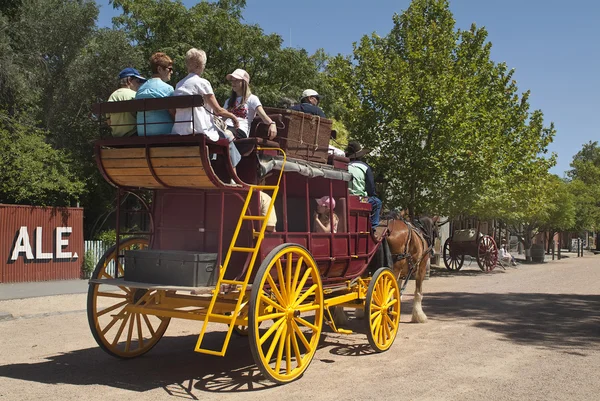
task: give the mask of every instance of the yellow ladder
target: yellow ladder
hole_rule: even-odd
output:
[[[276,185],[251,185],[247,195],[234,233],[224,262],[220,269],[218,281],[213,292],[211,301],[207,309],[202,329],[200,333],[194,351],[211,355],[224,356],[226,352],[235,324],[237,318],[242,308],[243,301],[254,266],[264,235],[267,225],[267,221],[274,207],[286,161],[286,156],[284,150],[277,148],[264,148],[258,147],[257,150],[277,150],[283,154],[283,162],[279,174],[278,180]],[[235,308],[231,315],[226,315],[212,312],[219,296],[221,286],[225,284],[233,286],[241,286]],[[229,327],[223,345],[220,351],[201,347],[209,322],[226,323]],[[252,253],[251,259],[243,281],[237,280],[230,280],[224,279],[230,259],[234,252],[243,253]],[[241,226],[244,221],[261,221],[261,226],[254,247],[240,247],[236,245]],[[255,191],[259,192],[262,190],[272,190],[273,194],[266,214],[262,216],[247,215],[247,211],[253,195]]]

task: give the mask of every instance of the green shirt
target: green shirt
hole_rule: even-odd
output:
[[[351,195],[367,196],[366,185],[365,181],[366,176],[367,166],[361,163],[350,163],[348,166],[348,170],[352,175],[352,180],[349,184],[349,191]]]
[[[107,114],[107,119],[109,117],[113,136],[118,137],[124,137],[133,135],[136,131],[136,113],[126,112],[128,113],[119,113]],[[120,101],[125,101],[134,99],[136,95],[136,92],[128,88],[119,88],[111,94],[108,100],[109,102]]]

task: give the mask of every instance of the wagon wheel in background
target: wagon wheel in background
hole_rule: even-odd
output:
[[[303,247],[295,244],[282,244],[272,250],[260,266],[253,283],[249,307],[249,338],[251,351],[256,364],[266,378],[280,384],[292,381],[301,376],[312,360],[318,344],[322,328],[323,312],[323,291],[318,268],[310,253]],[[263,329],[258,328],[263,322]]]
[[[141,305],[149,301],[157,292],[153,290],[139,289],[122,286],[105,285],[94,283],[90,283],[88,292],[87,307],[88,322],[93,335],[98,344],[104,351],[113,356],[126,359],[139,356],[147,352],[154,347],[161,338],[169,325],[170,319],[156,316],[129,312],[128,307],[136,304]],[[139,237],[131,237],[120,242],[118,252],[116,246],[111,247],[101,258],[92,275],[92,279],[113,279],[123,276],[125,267],[123,258],[117,258],[117,255],[123,255],[125,250],[133,250],[144,249],[148,247],[148,239]]]
[[[452,239],[448,238],[444,243],[443,252],[443,257],[444,263],[447,269],[451,271],[457,271],[461,269],[463,265],[464,261],[464,254],[459,254],[452,245]]]
[[[379,268],[373,276],[369,284],[366,296],[365,307],[365,311],[368,341],[375,351],[382,352],[390,348],[394,341],[396,336],[400,319],[400,292],[398,281],[390,268]]]
[[[485,272],[490,272],[496,267],[498,260],[498,249],[494,240],[490,235],[484,235],[479,238],[477,242],[477,262],[481,270]]]

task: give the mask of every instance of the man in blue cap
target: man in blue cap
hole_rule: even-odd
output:
[[[118,78],[120,87],[112,93],[108,100],[110,102],[131,100],[135,98],[138,88],[147,80],[140,75],[139,71],[133,68],[124,68],[119,74]],[[126,112],[128,113],[115,113],[107,115],[107,122],[111,127],[113,136],[118,137],[125,137],[137,135],[137,128],[136,113]]]

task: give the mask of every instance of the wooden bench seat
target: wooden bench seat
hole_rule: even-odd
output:
[[[120,186],[131,187],[142,187],[152,189],[160,189],[168,187],[183,187],[208,189],[217,187],[209,177],[203,166],[200,147],[178,147],[134,148],[126,148],[100,149],[100,155],[105,173],[112,181]]]

